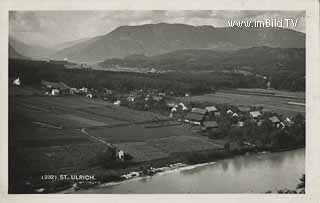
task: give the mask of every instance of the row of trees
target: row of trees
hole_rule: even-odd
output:
[[[266,81],[252,75],[245,76],[241,74],[216,72],[206,73],[197,73],[169,72],[161,74],[155,74],[114,72],[86,69],[65,69],[62,65],[58,65],[45,62],[37,61],[9,60],[9,77],[20,77],[22,84],[33,85],[39,85],[41,80],[56,81],[61,81],[70,86],[79,88],[83,86],[98,89],[108,88],[121,91],[128,91],[136,89],[157,89],[161,91],[173,92],[177,95],[183,95],[187,92],[193,94],[201,94],[210,92],[220,88],[235,88],[266,87]],[[274,78],[272,84],[277,84],[278,79]]]

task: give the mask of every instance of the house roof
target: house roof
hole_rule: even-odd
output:
[[[280,119],[278,117],[274,116],[270,117],[269,120],[273,123],[279,123],[280,121]]]
[[[258,111],[253,111],[249,113],[251,114],[250,115],[254,118],[255,118],[261,115],[262,114]]]
[[[205,109],[196,108],[192,108],[191,112],[194,113],[202,114],[203,115],[207,113],[207,110]]]
[[[204,115],[196,113],[190,112],[185,116],[185,119],[193,121],[197,121],[201,122],[203,120],[204,116]]]
[[[209,106],[204,108],[209,112],[215,112],[219,110],[214,106]]]
[[[203,121],[203,125],[206,127],[211,128],[217,128],[218,127],[218,123],[215,121],[206,121],[204,123]]]
[[[70,89],[71,88],[64,83],[62,82],[51,82],[43,80],[41,80],[41,84],[46,86],[48,87],[55,88],[59,89],[64,90]]]

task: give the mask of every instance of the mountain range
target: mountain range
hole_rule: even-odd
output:
[[[246,48],[264,46],[286,48],[305,48],[305,34],[292,30],[280,28],[231,28],[225,27],[221,28],[217,28],[210,26],[194,26],[183,24],[174,24],[161,23],[157,24],[149,24],[134,26],[121,26],[107,34],[95,37],[78,40],[72,42],[61,44],[51,48],[45,48],[45,46],[36,46],[27,44],[9,37],[9,42],[10,46],[23,56],[36,59],[66,59],[76,62],[85,62],[92,63],[101,62],[107,59],[118,58],[124,58],[133,55],[143,55],[148,57],[186,49],[200,49],[221,51],[226,50],[234,50]]]
[[[135,26],[122,26],[105,35],[99,36],[85,40],[70,47],[65,48],[53,55],[54,59],[60,59],[67,58],[74,61],[97,62],[112,58],[122,58],[131,55],[142,55],[151,56],[184,49],[204,49],[227,50],[231,50],[243,48],[263,46],[287,48],[305,48],[305,34],[293,30],[278,28],[217,28],[210,26],[194,26],[182,24],[172,24],[160,23],[158,24],[150,24]]]

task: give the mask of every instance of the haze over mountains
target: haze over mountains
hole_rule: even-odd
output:
[[[244,48],[266,46],[270,47],[291,48],[305,48],[305,34],[293,30],[277,28],[217,28],[210,26],[194,26],[182,24],[174,24],[160,23],[158,24],[149,24],[134,26],[121,26],[109,33],[104,35],[64,44],[63,46],[58,46],[53,49],[45,49],[42,47],[36,47],[26,46],[26,44],[17,42],[17,40],[10,39],[10,45],[17,51],[24,56],[32,58],[55,59],[61,59],[68,58],[68,60],[78,62],[87,62],[92,63],[101,62],[107,59],[116,58],[123,58],[132,55],[140,55],[151,56],[168,53],[179,50],[190,49],[234,50]],[[57,52],[56,49],[62,49]]]

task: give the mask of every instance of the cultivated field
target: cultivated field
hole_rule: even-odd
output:
[[[214,144],[211,140],[194,132],[194,128],[189,125],[180,123],[160,114],[144,111],[138,111],[123,107],[116,106],[111,103],[97,99],[90,99],[83,96],[63,96],[59,97],[41,96],[32,93],[33,89],[29,87],[25,90],[21,88],[9,96],[10,102],[10,145],[13,152],[13,159],[17,172],[22,176],[27,174],[36,175],[51,172],[78,171],[90,167],[100,153],[106,150],[110,144],[130,154],[135,162],[141,162],[171,157],[173,153],[218,149],[224,146]]]
[[[280,97],[269,95],[254,95],[243,93],[243,91],[239,91],[225,92],[218,92],[214,94],[209,94],[197,96],[185,97],[177,97],[176,99],[181,101],[188,102],[207,102],[215,104],[221,103],[225,103],[234,105],[239,106],[254,106],[258,105],[262,106],[266,109],[268,109],[282,115],[287,116],[293,116],[298,113],[305,114],[305,107],[300,105],[292,105],[287,102],[292,102],[303,103],[305,102],[304,93],[288,93],[281,91],[271,90],[271,92],[276,93],[276,95],[281,95]],[[246,89],[242,90],[254,92],[261,91],[260,89],[252,89],[254,90]],[[270,93],[270,91],[265,90],[266,91]]]

